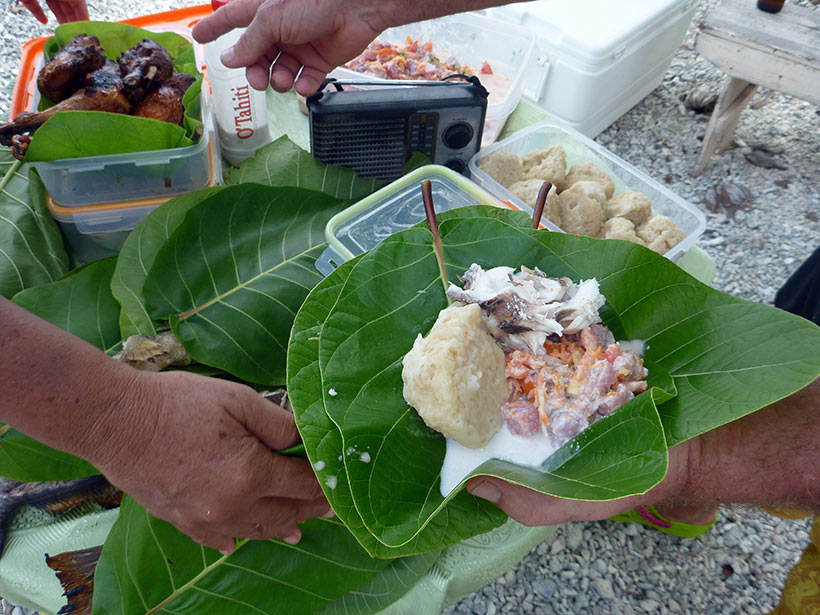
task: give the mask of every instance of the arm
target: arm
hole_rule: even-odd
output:
[[[236,45],[223,56],[223,63],[232,68],[247,67],[247,80],[256,89],[265,89],[269,83],[278,91],[286,91],[291,88],[298,73],[303,69],[294,85],[300,94],[309,95],[316,91],[327,73],[357,56],[386,28],[458,12],[481,9],[506,3],[498,0],[419,0],[410,3],[399,0],[318,0],[312,2],[302,0],[233,0],[211,15],[201,20],[192,31],[194,38],[204,44],[237,27],[249,27]]]
[[[645,495],[598,503],[584,503],[545,496],[522,487],[511,485],[495,478],[481,477],[469,481],[468,490],[497,504],[511,516],[527,525],[544,525],[576,520],[595,520],[604,519],[642,504],[650,504],[665,500],[691,505],[714,503],[762,504],[775,505],[784,504],[820,510],[820,423],[820,379],[805,388],[779,402],[670,449],[669,472],[663,482]]]
[[[273,451],[294,445],[299,439],[292,414],[267,401],[244,385],[182,372],[155,373],[139,371],[113,359],[88,344],[0,297],[0,371],[3,375],[3,394],[0,398],[0,419],[43,443],[84,458],[96,466],[112,482],[159,517],[168,520],[197,541],[227,553],[233,549],[233,537],[266,538],[275,536],[296,543],[300,536],[297,523],[330,510],[307,460],[279,456]]]
[[[85,0],[46,0],[46,3],[54,14],[57,21],[61,24],[74,21],[89,20],[89,15],[87,5]],[[21,0],[21,2],[33,15],[37,20],[44,24],[48,21],[45,13],[37,0]]]

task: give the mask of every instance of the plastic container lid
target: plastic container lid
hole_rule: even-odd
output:
[[[428,178],[431,182],[436,211],[441,212],[469,205],[484,204],[515,209],[455,171],[441,165],[428,165],[419,168],[394,181],[331,218],[325,229],[325,236],[329,245],[317,260],[316,268],[325,275],[331,273],[335,267],[348,260],[371,249],[388,236],[410,227],[426,218],[420,187],[420,182]]]

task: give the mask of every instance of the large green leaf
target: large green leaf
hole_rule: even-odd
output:
[[[97,261],[74,270],[59,280],[52,283],[25,290],[15,295],[13,301],[27,310],[86,341],[106,352],[111,352],[120,344],[121,338],[118,321],[120,309],[119,305],[112,295],[110,287],[115,267],[116,259],[113,257]]]
[[[285,136],[283,136],[257,151],[253,157],[229,172],[226,184],[259,183],[272,186],[284,186],[301,187],[319,191],[343,199],[358,200],[370,194],[385,184],[382,180],[359,178],[353,170],[338,166],[329,166],[317,161],[306,151],[297,146]]]
[[[157,332],[155,324],[145,309],[142,298],[142,292],[145,279],[159,249],[184,218],[185,214],[194,206],[220,191],[223,187],[212,187],[177,197],[165,203],[145,217],[128,236],[118,256],[111,286],[113,295],[119,302],[121,306],[120,328],[123,339],[135,334],[152,335]]]
[[[240,541],[232,555],[226,556],[197,544],[170,525],[153,517],[129,498],[125,498],[117,521],[109,534],[96,570],[93,609],[95,615],[126,615],[164,613],[176,615],[214,613],[245,615],[251,613],[294,615],[314,613],[327,604],[362,585],[372,593],[368,585],[371,579],[389,565],[389,561],[370,558],[340,522],[327,519],[315,519],[302,525],[303,539],[295,546],[278,541]]]
[[[173,331],[197,362],[222,369],[246,381],[267,385],[284,383],[286,344],[295,314],[308,292],[322,277],[315,267],[315,260],[324,248],[324,228],[329,218],[348,204],[322,193],[294,188],[275,188],[254,184],[243,184],[226,188],[192,208],[157,253],[144,284],[145,306],[152,320],[167,319]]]
[[[105,351],[111,351],[119,345],[120,337],[118,324],[119,308],[110,291],[110,282],[114,267],[114,259],[105,259],[74,271],[58,281],[22,291],[13,297],[13,301],[25,309],[75,335]],[[0,475],[22,481],[45,481],[66,480],[99,473],[93,466],[85,461],[63,452],[51,448],[5,425],[0,431]]]
[[[9,298],[21,290],[56,280],[68,270],[68,258],[59,229],[45,206],[42,184],[31,167],[15,160],[7,148],[0,148],[0,294]]]
[[[366,584],[342,596],[319,611],[319,615],[370,615],[382,611],[407,593],[430,569],[440,556],[438,551],[394,559]]]
[[[193,145],[193,141],[185,135],[185,130],[180,126],[152,119],[99,111],[67,111],[57,113],[38,129],[26,154],[26,162],[40,162],[92,156],[101,156],[177,148]]]
[[[652,388],[609,417],[598,422],[553,455],[537,471],[491,461],[475,472],[496,475],[552,495],[576,499],[604,500],[647,491],[665,475],[667,447],[756,410],[805,386],[820,374],[819,329],[807,321],[776,309],[739,300],[703,285],[669,261],[638,245],[530,230],[523,224],[506,224],[499,216],[482,218],[472,209],[440,221],[448,276],[453,280],[474,262],[486,268],[499,265],[537,267],[551,275],[581,280],[596,277],[607,300],[601,316],[619,339],[645,339]],[[344,265],[344,284],[332,276],[312,290],[297,319],[290,348],[292,358],[289,384],[298,424],[324,410],[341,432],[343,451],[370,451],[371,464],[356,463],[356,454],[342,457],[354,505],[367,529],[388,546],[412,539],[443,505],[437,489],[443,452],[443,438],[426,428],[402,397],[401,361],[417,334],[427,332],[446,301],[429,231],[417,228],[393,236],[359,260]],[[320,434],[312,434],[305,444],[312,461],[317,452],[311,448]],[[325,310],[328,315],[318,324],[314,316]],[[308,356],[317,357],[315,366],[304,363]],[[301,334],[300,327],[311,328],[309,337]]]

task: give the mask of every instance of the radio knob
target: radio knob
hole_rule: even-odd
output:
[[[469,144],[473,136],[473,129],[468,123],[460,122],[448,127],[444,133],[443,137],[443,141],[446,146],[451,149],[456,150],[462,149]]]
[[[445,162],[445,166],[456,172],[461,173],[465,170],[466,166],[462,160],[458,159],[451,159]]]

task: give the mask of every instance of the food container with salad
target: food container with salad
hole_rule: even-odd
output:
[[[330,76],[341,79],[360,79],[378,81],[393,79],[415,79],[438,80],[450,74],[461,73],[477,76],[489,93],[488,104],[482,146],[494,142],[502,129],[507,118],[518,104],[531,69],[531,61],[535,45],[535,37],[529,29],[475,13],[463,13],[388,29],[359,56],[344,66],[333,71]]]

